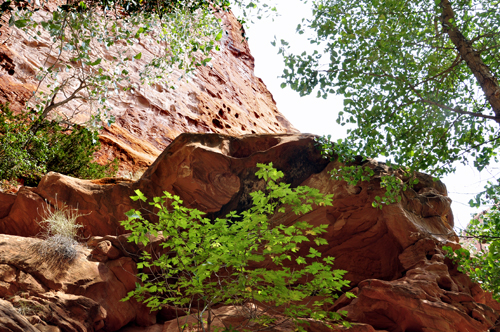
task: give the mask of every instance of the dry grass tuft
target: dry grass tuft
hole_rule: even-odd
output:
[[[55,262],[59,260],[62,260],[70,262],[76,259],[83,248],[76,240],[60,235],[53,235],[42,241],[36,244],[36,248],[38,253],[43,257],[50,258]]]
[[[46,263],[54,267],[62,266],[75,260],[83,250],[85,248],[77,241],[79,230],[84,226],[77,223],[76,219],[84,215],[78,213],[78,209],[70,208],[64,203],[60,208],[57,203],[53,209],[48,203],[43,208],[43,219],[40,223],[42,230],[41,236],[43,241],[36,243],[32,248],[44,259]]]
[[[77,224],[76,219],[84,215],[78,213],[78,210],[69,207],[63,203],[62,207],[58,207],[56,202],[56,207],[52,210],[48,204],[43,208],[44,217],[40,224],[42,228],[42,236],[47,239],[56,235],[68,238],[73,240],[77,238],[79,229],[83,227],[83,225]]]

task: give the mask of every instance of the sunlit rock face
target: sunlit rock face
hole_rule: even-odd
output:
[[[105,162],[116,157],[120,160],[122,173],[144,169],[151,164],[156,158],[179,134],[188,132],[207,133],[220,133],[232,135],[271,133],[293,133],[298,132],[277,109],[275,101],[262,80],[254,75],[254,61],[246,41],[242,36],[242,27],[231,12],[221,16],[224,35],[220,44],[221,50],[212,54],[211,66],[201,67],[190,80],[177,80],[179,73],[173,75],[171,80],[152,85],[144,84],[139,86],[139,71],[147,61],[152,59],[158,45],[152,42],[142,42],[134,45],[131,52],[135,54],[141,53],[142,57],[130,67],[130,86],[139,87],[108,97],[108,103],[116,122],[100,131],[102,149],[96,156],[97,160]],[[39,82],[34,78],[39,68],[51,64],[50,47],[52,43],[48,34],[42,34],[37,41],[29,38],[22,30],[5,26],[1,29],[0,44],[0,103],[10,102],[13,110],[21,110],[25,102],[37,88]],[[72,114],[75,109],[86,108],[85,102],[75,100],[58,108],[57,112]],[[109,49],[103,48],[99,50],[104,58],[111,58],[119,49]],[[171,89],[172,80],[177,84],[177,89]],[[66,57],[64,62],[73,65]],[[39,87],[45,89],[45,83]]]
[[[0,232],[16,236],[2,236],[0,243],[0,293],[5,298],[13,296],[12,304],[19,305],[18,292],[29,292],[28,298],[39,306],[41,322],[32,317],[28,322],[51,326],[59,323],[48,319],[48,309],[60,310],[70,326],[79,326],[78,331],[104,330],[143,331],[143,326],[150,326],[148,331],[175,331],[177,327],[174,313],[186,314],[182,310],[169,307],[153,315],[137,303],[119,302],[120,298],[135,286],[135,268],[141,248],[128,242],[119,222],[125,218],[123,213],[139,206],[129,198],[138,188],[149,198],[161,195],[165,190],[180,196],[186,206],[207,212],[207,217],[212,218],[247,209],[251,203],[249,193],[263,188],[264,183],[255,176],[257,163],[270,163],[283,172],[285,181],[293,186],[305,185],[334,196],[333,206],[315,206],[308,214],[298,216],[288,209],[273,216],[273,222],[289,225],[297,221],[306,221],[315,226],[325,224],[329,226],[324,236],[329,244],[315,247],[322,255],[335,257],[335,268],[348,271],[344,278],[351,281],[351,291],[358,296],[351,300],[342,295],[329,310],[348,312],[346,318],[355,325],[350,332],[375,331],[467,331],[474,332],[487,331],[499,322],[500,305],[465,275],[457,270],[457,266],[443,255],[442,245],[458,247],[456,234],[452,230],[453,218],[445,185],[424,174],[417,174],[418,184],[403,193],[401,202],[376,209],[371,206],[375,197],[383,195],[384,189],[380,187],[380,176],[393,171],[385,165],[372,160],[363,161],[363,165],[374,170],[375,176],[354,186],[342,181],[332,180],[329,171],[339,166],[338,162],[323,158],[317,149],[312,135],[254,135],[234,137],[217,134],[182,134],[169,145],[138,181],[124,180],[81,180],[54,173],[47,174],[36,189],[24,187],[17,195],[0,194]],[[78,208],[82,216],[77,220],[84,226],[82,235],[89,240],[80,260],[51,268],[32,249],[39,239],[24,238],[41,232],[38,225],[45,201],[52,205],[63,203]],[[8,303],[0,303],[0,315],[6,315],[20,326],[25,323],[12,313]],[[238,308],[222,306],[216,310],[222,315],[238,312]],[[155,238],[147,250],[161,251],[160,238]],[[272,331],[293,331],[293,327],[286,324]],[[308,331],[323,331],[324,327],[312,323]],[[310,245],[303,245],[297,254],[307,255]],[[265,261],[258,266],[274,268]],[[237,317],[229,317],[231,324],[238,321]],[[217,326],[225,325],[222,317]],[[290,268],[298,268],[290,261]]]

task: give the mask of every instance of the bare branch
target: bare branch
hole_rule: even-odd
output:
[[[55,99],[57,95],[57,91],[54,95],[50,103],[44,110],[42,114],[42,118],[45,118],[48,114],[49,112],[58,107],[69,102],[70,101],[74,99],[81,99],[85,97],[79,96],[77,95],[80,91],[88,87],[85,81],[80,80],[80,84],[78,88],[73,91],[71,95],[67,98],[59,102],[55,103]]]

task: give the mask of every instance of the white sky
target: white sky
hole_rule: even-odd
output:
[[[274,20],[268,19],[257,20],[254,24],[250,24],[246,32],[249,39],[249,43],[252,54],[255,58],[255,74],[263,80],[276,101],[278,108],[297,129],[304,133],[311,133],[321,135],[332,135],[332,139],[342,138],[346,136],[345,127],[342,127],[335,122],[338,113],[343,107],[343,98],[338,96],[330,95],[327,100],[319,99],[314,96],[300,97],[298,93],[289,88],[281,89],[280,85],[282,81],[278,78],[281,74],[284,67],[282,56],[277,54],[278,48],[271,45],[275,35],[277,40],[283,39],[289,42],[293,50],[300,52],[308,49],[309,45],[305,36],[296,34],[295,30],[302,18],[311,15],[310,7],[299,0],[280,0],[277,7],[279,15]],[[492,168],[488,171],[476,172],[472,166],[459,166],[456,173],[442,179],[448,189],[449,195],[453,201],[452,206],[455,219],[455,227],[464,228],[470,219],[471,214],[480,211],[469,207],[468,202],[473,196],[481,191],[488,180],[493,181],[496,175],[500,174],[500,167]]]

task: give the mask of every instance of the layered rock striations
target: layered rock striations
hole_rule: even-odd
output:
[[[126,331],[140,331],[139,326],[148,326],[151,331],[174,331],[177,327],[170,310],[148,316],[140,304],[129,303],[122,309],[116,301],[134,286],[135,263],[140,249],[127,242],[118,223],[129,208],[140,208],[129,198],[138,188],[149,198],[160,195],[165,190],[181,196],[185,205],[206,211],[211,219],[233,210],[242,211],[250,205],[249,193],[262,187],[263,182],[255,177],[256,164],[273,162],[274,166],[284,172],[286,181],[294,186],[305,185],[315,188],[326,194],[334,194],[333,206],[317,206],[309,213],[299,217],[290,211],[273,216],[276,222],[289,225],[301,219],[315,225],[328,224],[327,246],[316,247],[324,255],[335,256],[335,268],[349,271],[344,278],[350,280],[355,299],[339,298],[331,309],[347,312],[347,319],[355,324],[350,331],[486,331],[495,327],[500,314],[500,305],[465,275],[443,254],[442,245],[458,246],[445,185],[424,174],[418,174],[419,182],[415,187],[404,192],[402,201],[379,209],[372,208],[374,198],[383,194],[379,176],[392,172],[385,164],[365,160],[364,164],[376,172],[372,180],[352,186],[343,181],[333,181],[328,172],[340,164],[323,159],[317,150],[312,135],[260,135],[233,137],[216,134],[183,134],[172,142],[137,182],[118,181],[113,182],[78,180],[54,173],[48,173],[37,188],[24,188],[16,196],[0,194],[0,231],[5,234],[0,242],[0,288],[4,298],[20,293],[43,308],[49,305],[66,311],[68,325],[87,326],[75,330],[92,331],[91,327],[80,322],[88,319],[105,331],[114,331],[124,327]],[[52,205],[63,202],[79,208],[85,235],[90,236],[89,251],[83,253],[78,260],[58,273],[36,263],[36,258],[29,255],[29,244],[40,240],[21,237],[37,235],[37,219],[45,199]],[[62,302],[81,296],[82,304],[94,309],[95,315],[85,319],[66,309]],[[63,326],[57,321],[51,321],[41,312],[39,326]],[[35,328],[37,318],[28,317],[29,326]],[[220,312],[233,312],[234,308],[221,306]],[[322,331],[321,327],[312,324],[309,331]],[[16,253],[16,246],[26,242],[20,253]],[[8,315],[10,306],[6,303],[2,310]],[[35,286],[22,280],[36,280]],[[152,244],[158,248],[159,237]],[[283,326],[281,331],[292,331]]]
[[[262,80],[254,75],[254,61],[246,41],[242,36],[242,27],[232,13],[221,16],[224,33],[219,52],[213,52],[211,66],[201,67],[196,72],[195,77],[188,80],[176,80],[176,73],[173,78],[178,86],[175,90],[170,88],[168,82],[160,82],[154,85],[140,84],[139,70],[154,57],[155,45],[146,41],[134,44],[131,51],[135,54],[142,53],[141,60],[136,60],[129,73],[130,85],[137,87],[109,97],[107,101],[116,120],[114,124],[105,127],[100,133],[101,149],[96,158],[103,162],[118,156],[122,170],[134,171],[148,167],[156,158],[179,134],[188,132],[207,133],[220,133],[232,135],[271,133],[293,133],[298,132],[277,109],[275,101]],[[49,66],[55,59],[51,52],[52,38],[46,33],[42,33],[35,41],[19,29],[4,24],[0,31],[0,103],[11,102],[11,108],[16,111],[22,110],[25,102],[30,98],[40,82],[35,78],[39,68]],[[58,113],[70,114],[81,106],[85,106],[85,101],[73,101],[56,109]],[[118,50],[110,50],[103,48],[98,50],[106,58],[113,57]],[[72,66],[76,65],[62,56],[63,63]]]

